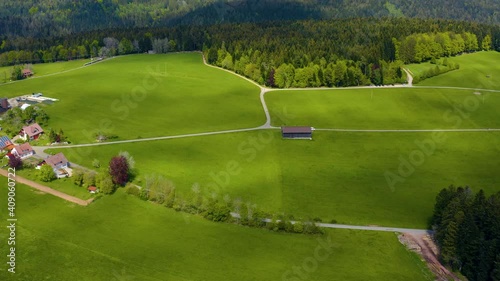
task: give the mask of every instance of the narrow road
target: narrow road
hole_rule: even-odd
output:
[[[232,130],[221,131],[198,133],[169,136],[138,139],[127,140],[108,142],[93,143],[87,144],[70,145],[48,146],[39,146],[33,147],[38,154],[38,151],[43,151],[47,149],[54,148],[73,148],[84,147],[99,146],[121,144],[128,143],[145,142],[163,140],[185,138],[194,137],[215,135],[242,132],[261,130],[261,127],[257,127],[255,128],[238,129]]]
[[[333,224],[321,223],[317,223],[318,226],[326,228],[344,229],[359,230],[373,231],[390,232],[394,232],[407,233],[416,235],[425,234],[429,234],[433,232],[431,230],[421,229],[398,228],[392,227],[369,226],[357,226],[353,225]]]
[[[362,230],[369,231],[390,232],[409,233],[407,234],[417,235],[432,234],[432,230],[422,229],[399,228],[393,227],[369,226],[350,225],[340,224],[316,223],[317,226],[325,228],[340,229]],[[235,218],[240,218],[240,214],[231,211],[230,215]],[[271,219],[263,219],[264,222],[271,222]],[[295,221],[289,221],[293,224],[298,223]]]
[[[66,70],[48,74],[39,76],[35,76],[27,79],[20,80],[7,82],[5,83],[0,83],[0,86],[16,83],[22,82],[24,81],[28,81],[32,79],[37,79],[52,76],[61,74],[69,72],[74,71],[92,66],[109,60],[112,59],[116,58],[117,57],[112,57],[87,65],[86,65],[79,67]]]
[[[38,183],[16,175],[15,179],[17,183],[19,183],[24,184],[43,192],[46,193],[50,194],[63,199],[70,202],[75,203],[82,206],[86,206],[90,204],[93,200],[92,198],[88,200],[83,200],[81,199],[64,193]],[[0,175],[7,177],[8,177],[8,173],[5,169],[0,169]]]
[[[380,133],[404,133],[413,132],[417,133],[426,132],[493,132],[500,131],[500,129],[487,128],[485,129],[416,129],[412,130],[404,129],[379,129],[381,130],[373,129],[327,129],[315,128],[315,131],[325,131],[346,132],[350,132],[373,133],[371,132]]]
[[[271,123],[271,119],[269,110],[267,104],[265,100],[265,94],[270,91],[274,90],[269,88],[264,87],[256,82],[246,77],[229,70],[216,66],[208,64],[205,57],[203,53],[202,54],[203,62],[206,66],[227,72],[240,78],[245,80],[258,87],[259,87],[260,91],[260,100],[266,117],[266,121],[265,124],[257,128],[265,129],[272,128]]]

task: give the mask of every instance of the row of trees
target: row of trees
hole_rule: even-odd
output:
[[[127,193],[137,196],[143,200],[150,201],[178,211],[202,216],[209,220],[217,222],[228,222],[235,223],[247,226],[266,228],[278,232],[288,232],[312,234],[318,234],[323,232],[312,220],[300,221],[292,224],[293,217],[275,216],[258,210],[254,205],[246,204],[240,200],[231,201],[227,198],[220,200],[211,194],[205,196],[197,185],[193,186],[192,190],[185,196],[178,194],[173,183],[162,176],[154,175],[145,177],[145,185],[141,188],[131,185],[127,189]],[[237,215],[233,216],[232,213]]]
[[[26,38],[13,38],[3,39],[0,45],[0,65],[72,59],[82,57],[106,56],[142,52],[151,50],[161,53],[168,51],[203,51],[209,62],[233,70],[259,82],[273,87],[342,86],[373,84],[390,84],[404,81],[404,74],[398,69],[403,62],[420,61],[477,49],[476,41],[487,49],[490,45],[493,49],[500,50],[500,26],[491,26],[474,23],[439,20],[410,19],[400,18],[378,19],[368,18],[346,20],[277,22],[233,24],[220,24],[212,26],[189,26],[166,28],[100,30],[87,33],[76,34],[61,38],[56,37],[44,39]]]
[[[159,39],[146,36],[141,43],[137,39],[130,40],[127,38],[118,39],[111,37],[106,37],[101,40],[94,40],[90,41],[86,40],[80,45],[70,46],[60,44],[56,46],[51,46],[46,49],[34,50],[11,50],[0,54],[0,66],[30,63],[43,63],[59,61],[63,61],[93,57],[106,57],[136,53],[152,50],[157,53],[161,54],[176,50],[176,44],[175,40],[169,40],[166,38]],[[4,40],[4,47],[7,43]],[[20,69],[21,78],[23,78]]]
[[[428,78],[430,78],[450,71],[459,69],[460,65],[456,63],[450,62],[445,58],[442,63],[438,63],[438,61],[433,58],[432,60],[431,58],[431,64],[435,64],[435,67],[427,69],[421,73],[417,74],[413,76],[413,83],[417,83]]]
[[[443,263],[450,266],[455,270],[459,270],[463,274],[471,281],[495,281],[500,280],[500,192],[487,198],[482,190],[475,194],[470,188],[456,188],[452,186],[447,189],[443,189],[437,196],[432,221],[432,225],[435,230],[435,237],[440,248],[440,257]]]
[[[263,54],[258,50],[249,50],[238,58],[234,55],[227,51],[223,43],[222,48],[217,50],[213,48],[208,49],[205,53],[209,63],[231,70],[243,75],[259,83],[271,87],[283,88],[328,87],[341,87],[367,85],[373,84],[377,85],[401,83],[406,82],[406,77],[401,70],[404,63],[400,61],[388,62],[382,60],[376,63],[369,63],[350,60],[338,59],[334,57],[328,57],[334,61],[328,61],[325,57],[321,57],[318,61],[310,62],[305,67],[297,67],[290,63],[283,63],[280,65],[276,65],[267,61],[268,54]],[[308,55],[304,55],[306,59]]]
[[[418,63],[429,60],[452,56],[466,52],[473,52],[481,50],[490,50],[492,43],[490,35],[486,35],[482,40],[481,45],[479,45],[477,35],[466,31],[465,33],[459,34],[452,32],[440,32],[436,33],[425,33],[413,34],[399,41],[394,39],[395,50],[396,54],[396,59],[401,60],[406,63]]]

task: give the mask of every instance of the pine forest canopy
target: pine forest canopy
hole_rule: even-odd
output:
[[[367,17],[407,17],[451,19],[496,24],[500,24],[500,2],[495,0],[389,0],[353,0],[349,1],[327,0],[148,0],[84,0],[80,1],[60,0],[29,0],[25,1],[3,0],[0,4],[0,36],[19,37],[42,37],[66,35],[77,32],[111,28],[151,27],[200,24],[208,25],[226,22],[256,22],[282,20],[325,19]]]
[[[353,19],[289,21],[281,21],[258,23],[231,23],[208,26],[193,26],[99,30],[65,36],[40,39],[32,38],[19,38],[11,40],[3,40],[0,46],[0,65],[6,65],[45,62],[122,54],[139,53],[153,50],[159,53],[178,51],[203,51],[209,63],[233,70],[267,86],[285,88],[289,87],[377,85],[403,83],[406,78],[400,68],[405,63],[426,61],[468,52],[493,49],[500,50],[500,26],[447,20],[394,18],[358,18]],[[457,64],[442,64],[419,80],[458,68]]]

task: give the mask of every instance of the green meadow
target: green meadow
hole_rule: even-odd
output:
[[[293,273],[295,268],[309,280],[432,280],[431,275],[422,261],[414,254],[406,250],[398,241],[395,233],[366,232],[346,230],[328,230],[324,236],[273,233],[267,230],[247,228],[235,225],[213,223],[198,217],[179,214],[171,210],[129,196],[120,191],[113,195],[100,199],[87,207],[80,207],[47,194],[42,194],[25,186],[17,185],[16,202],[16,274],[7,272],[7,232],[5,226],[0,233],[0,249],[1,253],[0,280],[79,280],[84,281],[139,280],[294,280],[300,277]],[[1,188],[0,201],[6,207],[7,188]],[[315,251],[319,247],[320,258],[315,260]],[[1,212],[0,219],[5,222],[5,212]],[[321,250],[322,244],[327,250]]]
[[[259,98],[259,91],[257,87],[233,75],[203,65],[200,53],[153,55],[138,55],[119,57],[92,66],[61,74],[0,86],[1,95],[11,97],[34,92],[41,92],[46,96],[61,100],[45,108],[50,117],[49,126],[57,130],[63,129],[67,137],[74,143],[87,143],[94,142],[97,134],[103,134],[113,139],[130,139],[261,126],[266,121]]]
[[[272,124],[276,126],[289,125],[304,125],[319,128],[358,129],[463,129],[488,128],[500,128],[500,121],[497,117],[497,110],[500,106],[500,93],[490,93],[472,90],[437,89],[401,88],[375,88],[373,89],[334,89],[328,90],[274,91],[266,94],[266,100],[272,116]]]
[[[459,63],[461,69],[453,71],[431,78],[425,80],[419,83],[418,86],[444,86],[461,87],[485,89],[500,89],[500,53],[491,51],[489,52],[481,52],[448,58],[449,62]],[[409,65],[408,68],[415,74],[431,67],[435,67],[436,66],[429,63],[422,63],[424,64]]]
[[[348,224],[427,228],[437,193],[443,188],[453,185],[484,189],[487,194],[499,191],[500,132],[353,132],[315,131],[313,140],[282,140],[279,128],[206,136],[89,147],[49,149],[51,153],[62,151],[70,161],[91,168],[94,159],[99,159],[104,172],[110,159],[122,151],[128,151],[135,161],[133,183],[142,186],[149,175],[161,175],[173,182],[179,194],[189,197],[195,187],[205,195],[245,202],[271,214],[292,215],[296,218],[314,218]],[[406,250],[392,233],[328,230],[322,237],[279,233],[228,224],[213,223],[199,217],[181,213],[126,195],[121,188],[113,195],[100,198],[85,208],[19,185],[16,199],[18,203],[18,280],[73,280],[75,275],[81,280],[295,280],[289,272],[313,255],[319,239],[331,237],[335,245],[329,258],[307,273],[306,280],[432,280],[428,270],[416,255]],[[63,130],[73,143],[93,143],[97,132],[120,140],[257,127],[266,122],[257,87],[233,75],[203,65],[200,53],[123,56],[88,67],[56,75],[0,86],[0,95],[9,97],[35,92],[61,100],[44,108],[50,116],[49,127]],[[291,125],[312,126],[316,128],[413,130],[500,128],[497,112],[500,105],[500,94],[474,90],[411,88],[371,88],[365,89],[291,90],[269,92],[265,95],[274,126]],[[492,61],[498,60],[500,53],[482,52],[448,59],[459,62],[461,69],[423,81],[420,85],[431,85],[498,89],[494,77],[500,70]],[[55,181],[46,185],[84,199],[90,197],[84,189],[74,186],[69,179]],[[0,280],[9,280],[6,265],[2,263]],[[19,175],[34,178],[34,171],[20,171]],[[6,192],[0,192],[0,201],[6,203]],[[1,231],[0,242],[6,239],[6,232]],[[7,246],[0,243],[2,253]]]
[[[84,64],[91,60],[85,59],[81,60],[77,60],[62,62],[47,63],[33,64],[33,72],[35,73],[33,77],[37,77],[46,75],[51,74],[55,74],[61,72],[75,69],[84,66]],[[13,68],[12,66],[7,66],[5,67],[0,67],[0,84],[5,82],[5,80],[9,81],[9,78]],[[33,78],[27,79],[29,80]]]
[[[431,133],[357,133],[315,132],[313,141],[282,140],[278,129],[251,132],[108,146],[51,150],[51,152],[62,151],[72,161],[91,168],[93,159],[99,159],[103,167],[110,159],[121,151],[128,151],[136,161],[136,184],[143,185],[145,176],[159,174],[173,181],[179,192],[187,196],[196,184],[207,196],[213,193],[255,204],[261,209],[273,213],[283,213],[305,218],[319,217],[326,221],[334,219],[342,223],[368,225],[372,224],[405,227],[426,228],[428,219],[432,213],[435,196],[441,189],[452,185],[468,185],[478,189],[483,188],[488,193],[499,190],[500,175],[496,172],[500,162],[498,156],[500,151],[499,132],[479,133],[444,133],[437,138]],[[410,160],[413,151],[419,151],[411,174],[404,169],[402,179],[395,181],[393,176],[387,180],[386,172],[399,175],[400,164]]]

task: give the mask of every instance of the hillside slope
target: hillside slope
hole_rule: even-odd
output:
[[[388,16],[405,17],[438,18],[465,20],[496,24],[500,24],[500,2],[493,0],[474,1],[470,0],[393,0],[389,1],[383,0],[218,0],[87,0],[80,1],[64,0],[29,0],[25,1],[5,0],[0,2],[0,36],[44,37],[105,28],[145,27],[184,24],[211,24],[223,22],[247,22],[292,19],[321,19],[361,17],[384,17]]]

